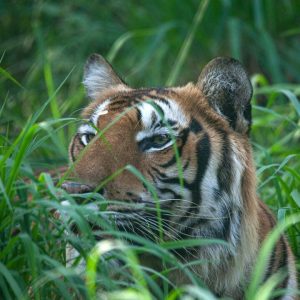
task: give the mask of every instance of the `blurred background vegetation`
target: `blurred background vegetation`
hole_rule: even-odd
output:
[[[271,207],[279,219],[298,211],[300,206],[300,125],[299,121],[300,111],[299,97],[300,89],[300,0],[250,0],[246,1],[234,0],[167,0],[150,1],[146,0],[83,1],[1,0],[0,8],[0,158],[10,159],[6,161],[6,170],[2,171],[1,191],[8,177],[10,189],[15,182],[19,198],[27,200],[24,186],[22,192],[17,189],[24,176],[32,175],[34,169],[51,168],[66,164],[68,159],[67,147],[77,123],[65,118],[78,117],[81,109],[88,103],[81,82],[83,65],[90,54],[96,52],[107,58],[126,82],[134,87],[174,85],[196,80],[202,68],[208,61],[217,56],[230,56],[239,59],[248,71],[255,88],[252,137],[259,178],[258,190],[261,196]],[[43,130],[33,137],[10,177],[10,169],[18,154],[18,143],[14,144],[29,118],[38,111],[40,115],[35,120]],[[294,252],[300,258],[299,227],[295,226],[288,233]],[[9,239],[12,228],[9,220],[1,228],[1,238]],[[15,226],[19,218],[11,215]],[[7,257],[10,267],[15,265]],[[42,108],[48,100],[49,105]]]
[[[200,1],[196,0],[148,1],[124,0],[81,1],[41,1],[10,0],[0,2],[0,24],[1,36],[0,51],[2,75],[0,79],[1,103],[5,102],[5,112],[0,121],[2,135],[9,129],[9,136],[17,135],[30,115],[45,103],[48,97],[62,84],[57,94],[43,113],[41,119],[78,116],[78,110],[87,104],[81,82],[83,65],[91,53],[98,52],[108,59],[126,82],[134,87],[149,86],[163,86],[167,84],[184,84],[189,81],[195,81],[203,66],[211,59],[217,56],[231,56],[242,62],[259,87],[268,86],[267,90],[256,90],[257,97],[255,102],[280,114],[293,115],[284,104],[291,102],[278,95],[278,88],[288,88],[296,96],[300,94],[299,82],[300,78],[300,2],[296,0],[275,1],[271,0],[254,0],[250,1],[228,0]],[[44,144],[35,154],[33,164],[57,163],[61,164],[67,161],[67,145],[75,126],[71,125],[63,130],[66,134],[61,133],[59,142],[52,136],[52,143]],[[259,128],[254,137],[262,146],[274,143],[269,131],[265,132],[264,128],[275,127],[279,135],[295,129],[291,122],[283,122],[278,128],[278,120],[262,111],[262,118],[256,120]],[[7,72],[24,87],[21,88],[8,78]],[[187,48],[180,62],[179,52],[188,44]],[[202,15],[199,19],[199,8],[202,4]],[[294,134],[292,139],[286,140],[285,144],[295,140]],[[292,142],[291,149],[295,149],[298,145]],[[268,87],[275,84],[275,91]]]
[[[61,90],[58,101],[62,115],[68,114],[78,107],[78,101],[68,101],[68,97],[73,97],[76,93],[81,102],[82,93],[79,89],[82,73],[82,66],[89,54],[97,52],[108,58],[126,81],[134,86],[160,86],[165,84],[176,63],[178,53],[191,29],[192,22],[199,5],[199,0],[145,1],[137,1],[107,0],[86,2],[81,0],[67,1],[40,1],[11,0],[0,2],[1,42],[0,46],[1,60],[1,67],[6,70],[27,89],[23,90],[1,78],[1,90],[2,98],[7,95],[7,112],[14,125],[21,125],[24,120],[17,118],[18,112],[25,117],[32,113],[33,109],[45,101],[45,92],[47,88],[44,77],[49,73],[46,69],[51,69],[54,88],[57,88],[70,71],[74,70]],[[198,24],[191,47],[176,83],[183,84],[196,79],[202,67],[211,59],[217,56],[233,56],[243,63],[250,74],[259,73],[264,74],[270,83],[297,83],[300,79],[300,27],[300,2],[296,0],[286,0],[282,1],[264,0],[241,1],[237,0],[215,0],[209,2],[202,21]]]

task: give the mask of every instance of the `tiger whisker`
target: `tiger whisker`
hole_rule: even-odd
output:
[[[167,236],[173,240],[181,240],[176,236],[170,235],[168,232],[164,232]],[[142,218],[141,218],[143,222],[144,221],[147,222],[153,229],[157,230],[157,226],[152,226],[154,225],[150,223],[148,219]],[[187,247],[183,247],[187,253],[191,256],[196,258],[195,254],[194,254],[189,250],[185,248]],[[186,258],[185,258],[181,255],[178,253],[177,254],[181,259],[183,261],[187,263],[187,262]],[[149,229],[145,227],[143,223],[141,225],[143,229],[147,231],[148,233],[149,231]],[[153,224],[156,225],[158,224]],[[142,216],[138,216],[140,217]]]

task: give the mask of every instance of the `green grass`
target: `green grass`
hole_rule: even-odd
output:
[[[111,299],[176,299],[185,292],[197,299],[215,299],[191,270],[191,265],[204,263],[200,261],[182,263],[169,250],[186,246],[217,241],[192,240],[167,242],[160,240],[155,243],[140,237],[119,232],[104,218],[107,201],[99,195],[67,195],[46,171],[37,177],[34,172],[53,169],[68,163],[67,146],[79,122],[79,112],[87,103],[81,83],[83,62],[92,51],[107,55],[132,86],[158,86],[168,84],[180,84],[196,79],[202,66],[215,56],[228,55],[240,59],[250,72],[255,90],[253,101],[253,124],[251,135],[257,168],[258,192],[277,217],[279,224],[262,248],[247,294],[247,299],[270,299],[275,285],[281,279],[276,275],[260,287],[261,270],[279,233],[285,231],[295,255],[297,265],[300,270],[300,226],[299,222],[300,202],[300,89],[299,28],[296,21],[299,5],[297,1],[275,2],[271,0],[246,2],[234,1],[144,1],[140,4],[128,0],[128,9],[119,0],[102,4],[93,1],[89,6],[81,0],[71,2],[37,1],[33,3],[0,3],[0,15],[4,30],[0,48],[0,89],[1,93],[0,122],[0,299],[90,299],[107,297]],[[88,266],[85,276],[80,276],[75,268],[80,261],[75,261],[72,268],[66,268],[65,248],[67,244],[73,245],[87,262]],[[147,251],[161,260],[166,266],[163,272],[159,273],[138,263],[138,255]],[[168,280],[168,273],[173,269],[182,269],[191,280],[190,286],[175,287]],[[108,236],[115,237],[117,241],[96,242],[89,225],[89,221],[98,224]],[[118,268],[112,278],[109,262],[116,257],[124,262],[124,267]],[[88,208],[91,198],[100,206],[99,213]],[[71,231],[74,224],[85,234],[79,237]],[[141,174],[131,166],[125,167],[143,181]],[[138,246],[126,244],[124,236],[138,242]],[[73,206],[63,206],[60,201],[68,199]],[[69,217],[58,219],[53,211]],[[158,277],[163,285],[157,284]],[[158,217],[160,208],[156,206]]]

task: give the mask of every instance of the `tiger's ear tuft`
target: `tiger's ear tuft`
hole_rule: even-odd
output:
[[[125,84],[115,72],[111,66],[101,55],[97,54],[92,54],[88,59],[85,65],[83,79],[83,83],[87,91],[88,96],[94,101],[100,93],[105,90],[116,85],[121,84]]]
[[[249,133],[251,124],[251,106],[250,102],[252,95],[252,85],[242,65],[235,59],[223,57],[218,57],[209,62],[202,71],[199,77],[197,84],[211,107],[221,115],[226,118],[232,128],[240,133]]]

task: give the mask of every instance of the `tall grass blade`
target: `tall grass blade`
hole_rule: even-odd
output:
[[[276,243],[285,230],[291,226],[296,224],[300,222],[300,214],[296,214],[287,217],[283,222],[278,223],[277,225],[271,233],[263,243],[261,249],[259,253],[255,267],[252,274],[250,284],[246,292],[246,299],[250,300],[251,299],[256,299],[257,292],[261,283],[270,257],[273,249]]]
[[[34,125],[26,132],[22,141],[20,145],[19,151],[17,153],[14,162],[13,167],[11,168],[7,183],[6,184],[6,192],[9,197],[11,197],[13,193],[12,189],[13,185],[14,182],[17,176],[23,157],[24,157],[29,144],[32,141],[33,137],[39,129],[38,125]]]
[[[199,5],[198,9],[194,18],[191,29],[181,47],[173,68],[170,73],[170,75],[166,83],[167,86],[171,86],[174,85],[179,75],[179,73],[183,65],[183,64],[186,59],[192,43],[197,29],[203,18],[209,2],[209,0],[202,0]]]
[[[113,61],[119,52],[126,43],[127,42],[134,38],[150,36],[154,34],[155,34],[156,30],[154,29],[147,29],[143,30],[138,30],[127,32],[121,35],[113,44],[107,56],[108,61],[113,62]]]
[[[27,299],[23,297],[23,294],[19,285],[15,279],[13,277],[11,273],[1,261],[0,263],[0,276],[2,276],[6,281],[11,290],[16,297],[16,299]]]
[[[24,86],[21,85],[11,74],[1,67],[0,68],[0,74],[11,81],[19,87],[23,89],[25,89]]]

